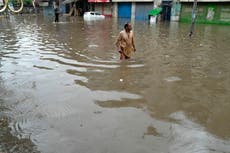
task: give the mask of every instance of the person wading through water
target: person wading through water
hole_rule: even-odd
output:
[[[59,0],[55,0],[53,4],[55,16],[55,22],[59,22]]]
[[[119,34],[117,39],[116,44],[118,51],[120,54],[120,58],[121,60],[126,59],[130,59],[131,57],[131,55],[133,51],[135,52],[136,50],[134,42],[134,36],[132,30],[132,25],[130,23],[126,23],[124,26],[124,30],[122,30]]]

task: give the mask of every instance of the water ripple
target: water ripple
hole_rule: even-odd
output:
[[[134,24],[135,39],[137,50],[131,60],[120,61],[114,44],[117,35],[126,21],[113,21],[113,19],[87,24],[81,18],[77,18],[76,22],[63,16],[61,24],[54,24],[44,17],[37,16],[27,17],[23,15],[15,16],[11,15],[9,19],[0,19],[0,30],[0,109],[0,122],[0,152],[29,153],[36,152],[35,144],[44,152],[108,152],[108,145],[111,152],[157,152],[184,153],[229,152],[229,140],[223,138],[229,138],[229,76],[229,28],[224,27],[201,25],[197,26],[197,36],[192,39],[187,38],[187,25],[175,23],[162,23],[151,25],[141,22]],[[189,118],[185,115],[189,114]]]

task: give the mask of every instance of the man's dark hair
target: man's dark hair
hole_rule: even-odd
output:
[[[130,23],[128,21],[124,26],[125,30],[127,28]]]

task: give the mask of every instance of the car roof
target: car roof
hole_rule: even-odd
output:
[[[99,13],[99,14],[101,13],[93,11],[89,11],[85,13]]]

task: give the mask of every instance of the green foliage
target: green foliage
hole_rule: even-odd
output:
[[[26,5],[32,5],[32,0],[23,0],[25,6]]]
[[[9,4],[13,4],[13,6],[18,6],[21,2],[21,0],[9,0]],[[25,6],[29,6],[32,5],[32,0],[23,0],[23,2]]]

